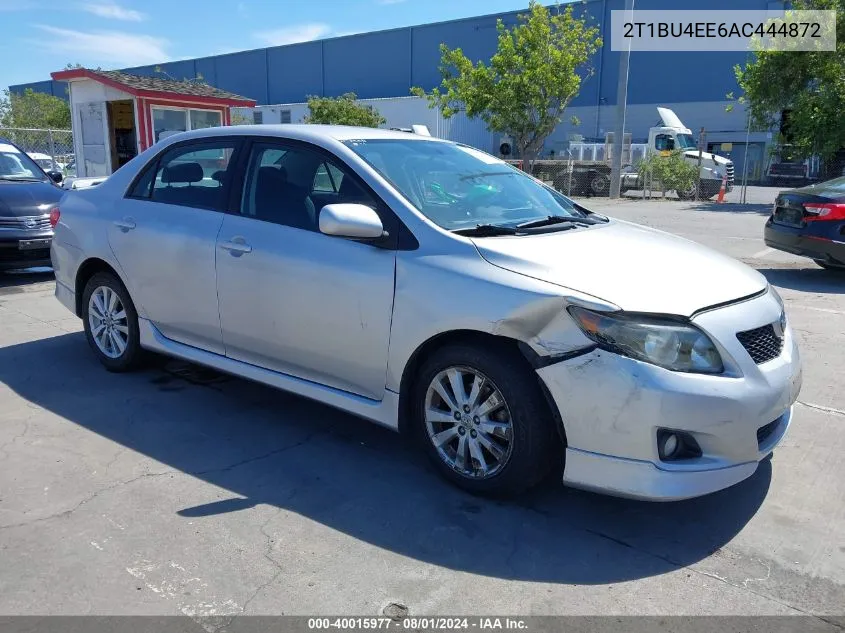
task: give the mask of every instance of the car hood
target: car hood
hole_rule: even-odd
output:
[[[597,297],[614,304],[627,311],[657,313],[689,316],[701,309],[752,295],[765,289],[768,283],[761,274],[742,263],[691,241],[638,225],[612,220],[610,224],[535,235],[477,238],[472,239],[481,256],[493,265]]]
[[[0,180],[0,217],[32,216],[43,215],[49,213],[50,207],[54,206],[61,198],[65,191],[47,182],[16,182]]]
[[[732,162],[730,159],[708,152],[701,152],[702,161],[713,161],[716,165],[725,166]],[[696,159],[698,158],[698,150],[688,150],[684,152],[685,156]]]

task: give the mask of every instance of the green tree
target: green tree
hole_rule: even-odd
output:
[[[693,190],[699,174],[698,167],[685,160],[683,150],[676,150],[668,156],[662,156],[656,153],[651,153],[637,163],[638,173],[642,182],[657,181],[660,185],[664,198],[666,191],[674,190],[681,196]]]
[[[845,107],[845,0],[793,0],[793,9],[836,10],[836,51],[758,51],[753,60],[744,66],[738,65],[734,68],[737,80],[744,93],[738,100],[748,106],[753,124],[763,130],[779,124],[782,111],[789,111],[785,132],[796,157],[805,157],[816,153],[828,158],[845,146],[845,118],[841,115]]]
[[[531,164],[539,153],[545,140],[560,122],[567,106],[578,93],[583,80],[594,73],[588,63],[591,57],[602,45],[598,28],[573,15],[573,6],[548,8],[535,1],[531,0],[528,14],[519,16],[519,24],[508,30],[500,20],[497,25],[499,46],[487,65],[482,60],[474,64],[460,48],[452,49],[441,43],[441,85],[428,94],[419,86],[412,89],[412,94],[427,97],[431,107],[440,107],[442,115],[448,118],[462,111],[472,118],[480,117],[491,131],[506,134],[512,137],[521,157]]]
[[[363,105],[356,103],[356,93],[347,93],[337,98],[309,96],[307,102],[309,112],[303,119],[304,123],[347,125],[369,127],[378,127],[387,121],[376,109],[369,105]]]
[[[11,93],[7,88],[0,99],[0,127],[70,129],[71,125],[70,109],[66,100],[48,94],[26,89],[23,94]]]

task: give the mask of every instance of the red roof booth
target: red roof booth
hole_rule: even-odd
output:
[[[230,107],[255,107],[256,101],[195,81],[181,81],[132,75],[117,71],[106,71],[83,69],[70,69],[52,73],[53,79],[68,82],[77,176],[82,177],[99,177],[108,176],[139,153],[167,136],[183,131],[231,124]]]

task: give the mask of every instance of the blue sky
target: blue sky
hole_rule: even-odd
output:
[[[0,86],[49,79],[49,73],[62,68],[68,63],[79,63],[90,67],[114,68],[155,63],[336,36],[526,8],[529,0],[113,0],[0,0]]]

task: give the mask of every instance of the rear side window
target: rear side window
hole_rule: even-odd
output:
[[[156,165],[152,165],[145,168],[145,170],[139,178],[135,182],[128,195],[133,198],[147,199],[150,197],[152,185],[156,171]]]
[[[149,166],[134,183],[128,197],[145,199],[160,203],[214,210],[225,210],[231,177],[234,169],[233,157],[238,142],[231,139],[222,139],[199,143],[192,143],[175,146],[164,153],[154,164]]]

